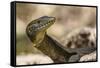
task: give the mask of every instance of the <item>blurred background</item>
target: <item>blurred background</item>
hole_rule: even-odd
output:
[[[69,6],[55,5],[51,5],[35,4],[31,4],[21,3],[17,3],[16,6],[16,25],[17,27],[16,28],[17,34],[16,41],[17,39],[16,43],[17,47],[16,46],[17,50],[16,48],[17,52],[16,50],[17,53],[15,54],[19,55],[23,55],[23,54],[25,55],[33,53],[36,54],[41,54],[41,51],[40,51],[31,45],[33,45],[33,44],[27,36],[26,33],[26,26],[33,20],[38,18],[42,16],[52,16],[56,18],[56,22],[47,30],[48,35],[52,37],[52,38],[56,40],[63,45],[63,44],[67,38],[66,37],[70,32],[76,29],[79,29],[83,27],[94,27],[92,28],[96,27],[96,8],[94,7],[89,7],[73,6]]]

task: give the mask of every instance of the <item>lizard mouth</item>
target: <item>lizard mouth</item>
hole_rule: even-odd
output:
[[[29,23],[26,29],[26,33],[30,36],[34,35],[35,34],[43,31],[43,32],[47,30],[50,26],[54,24],[55,20],[55,17],[52,17],[45,16],[41,17],[32,21],[33,22]]]
[[[53,23],[54,25],[55,20],[51,20],[46,23],[44,24],[40,24],[37,28],[36,26],[36,30],[46,29],[49,28]]]
[[[33,22],[28,25],[28,30],[29,32],[38,31],[45,30],[49,28],[53,23],[54,25],[55,19],[54,17],[49,17],[47,18],[43,19],[45,18],[36,19],[34,22],[33,24]]]

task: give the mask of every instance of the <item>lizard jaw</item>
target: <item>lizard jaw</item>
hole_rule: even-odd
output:
[[[54,22],[54,20],[51,20],[46,23],[47,24],[39,25],[36,29],[37,31],[40,30],[49,28]]]

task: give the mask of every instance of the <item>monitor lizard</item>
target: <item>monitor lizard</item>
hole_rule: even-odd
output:
[[[47,35],[47,29],[54,24],[55,20],[55,17],[44,16],[42,17],[41,17],[32,21],[33,22],[30,22],[26,29],[26,32],[28,36],[33,43],[34,46],[40,50],[45,54],[49,56],[55,63],[68,62],[78,62],[81,57],[82,54],[87,54],[91,53],[97,49],[94,47],[87,47],[89,46],[84,47],[76,48],[78,47],[74,48],[69,47],[67,48],[63,47],[62,45],[55,40],[51,38],[51,37]],[[77,46],[76,44],[75,46]],[[70,40],[69,41],[70,43]]]
[[[69,58],[73,55],[74,55],[78,54],[76,52],[72,52],[70,53],[60,44],[55,40],[51,38],[51,37],[47,35],[47,29],[54,24],[54,23],[56,19],[55,17],[46,16],[42,16],[42,17],[36,19],[32,21],[27,25],[26,29],[26,33],[30,40],[32,41],[33,45],[34,46],[38,49],[42,51],[44,54],[49,56],[54,62],[55,63],[57,63],[68,62]]]

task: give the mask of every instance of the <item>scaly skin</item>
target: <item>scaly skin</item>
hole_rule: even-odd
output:
[[[62,48],[62,45],[59,44],[54,40],[47,35],[46,32],[49,27],[54,24],[55,20],[55,18],[53,17],[44,16],[39,18],[35,20],[34,20],[31,22],[29,24],[26,29],[26,32],[28,36],[33,43],[35,47],[42,51],[44,54],[49,56],[55,63],[68,62],[69,58],[73,55],[77,54],[75,53],[70,53],[65,50],[63,46]]]

